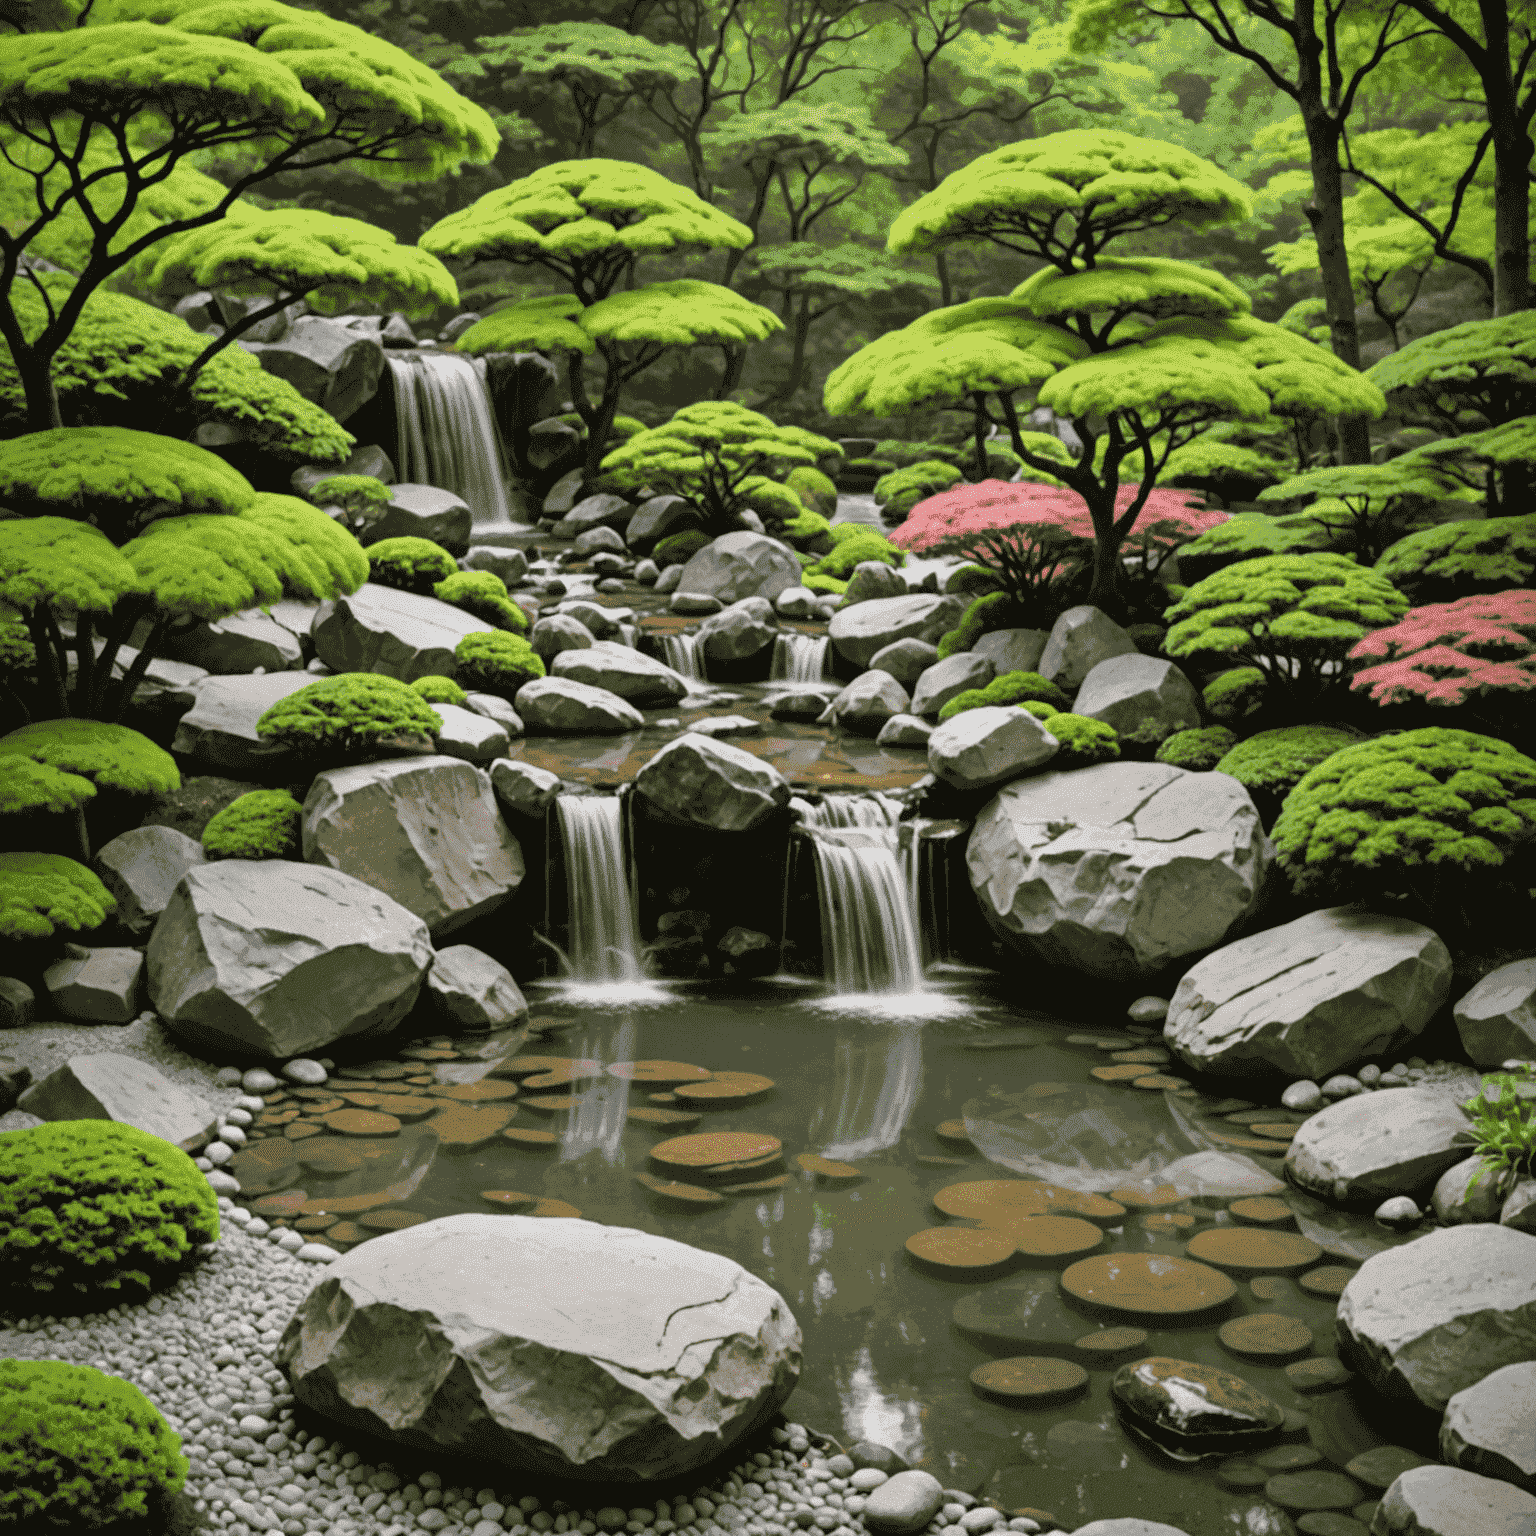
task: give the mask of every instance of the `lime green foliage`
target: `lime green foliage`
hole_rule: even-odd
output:
[[[661,570],[673,565],[682,565],[712,542],[711,536],[701,530],[689,529],[663,538],[655,545],[651,556]]]
[[[1274,554],[1296,555],[1328,549],[1329,530],[1317,520],[1298,515],[1274,517],[1259,513],[1235,513],[1225,522],[1205,531],[1178,549],[1178,569],[1187,586],[1237,562]]]
[[[122,597],[144,592],[144,583],[118,549],[97,529],[68,517],[38,516],[0,522],[0,601],[25,615],[37,608],[108,614]]]
[[[1298,556],[1272,556],[1235,563],[1193,585],[1164,615],[1170,627],[1163,649],[1170,658],[1227,659],[1235,666],[1254,666],[1266,675],[1266,703],[1307,717],[1315,712],[1319,699],[1342,682],[1337,665],[1368,631],[1392,623],[1407,611],[1408,599],[1379,574],[1335,553]]]
[[[124,726],[80,719],[58,719],[28,724],[0,738],[0,757],[15,755],[87,779],[98,788],[136,796],[163,793],[180,788],[180,773],[172,756],[141,733]]]
[[[465,690],[450,678],[436,675],[416,679],[409,686],[423,699],[430,704],[463,705],[467,697]]]
[[[1523,417],[1480,432],[1425,443],[1393,461],[1406,468],[1421,466],[1448,477],[1459,488],[1451,494],[1479,501],[1490,518],[1523,510],[1529,506],[1529,489],[1536,472],[1536,417]]]
[[[96,788],[88,778],[19,755],[0,753],[0,816],[25,816],[74,814],[96,796]],[[88,853],[88,847],[83,844],[78,851]]]
[[[1223,672],[1209,682],[1202,691],[1203,711],[1212,719],[1234,725],[1257,715],[1264,705],[1268,679],[1258,667],[1240,667]]]
[[[191,1465],[181,1451],[181,1438],[137,1386],[92,1367],[57,1360],[0,1360],[0,1524],[84,1532],[113,1528],[120,1521],[140,1522],[158,1513],[165,1497],[182,1489]]]
[[[509,699],[527,682],[545,675],[544,663],[524,638],[501,631],[464,636],[455,649],[458,680],[469,689],[488,692]]]
[[[209,859],[289,859],[297,856],[301,845],[302,804],[286,790],[259,790],[242,795],[213,816],[202,831],[201,844]]]
[[[945,582],[944,591],[946,595],[957,595],[964,596],[996,593],[1001,590],[1000,578],[989,568],[978,565],[964,565],[951,572]]]
[[[140,1299],[170,1267],[184,1263],[197,1247],[219,1236],[218,1199],[188,1154],[165,1140],[129,1125],[109,1121],[79,1120],[50,1123],[0,1136],[0,1261],[8,1280],[66,1303],[74,1295]]]
[[[1034,717],[1042,721],[1047,721],[1064,712],[1052,704],[1036,700],[1029,700],[1018,706]]]
[[[1035,672],[1017,671],[1000,675],[983,688],[964,691],[947,702],[940,710],[939,717],[941,722],[970,709],[1037,702],[1051,705],[1059,712],[1069,708],[1069,700],[1062,690]]]
[[[340,506],[351,516],[362,516],[381,509],[393,500],[391,488],[373,477],[364,475],[337,475],[328,477],[316,483],[308,493],[308,500],[317,507]]]
[[[1215,766],[1217,771],[1233,776],[1248,790],[1263,811],[1278,807],[1279,803],[1309,771],[1337,751],[1360,741],[1357,733],[1336,727],[1308,724],[1263,731],[1232,747]]]
[[[1536,831],[1536,762],[1499,739],[1451,729],[1429,728],[1380,737],[1339,750],[1305,776],[1287,798],[1271,833],[1279,862],[1300,895],[1327,903],[1401,896],[1440,919],[1470,916],[1465,904],[1478,897],[1495,902],[1507,899],[1506,884],[1530,885],[1529,874],[1512,867],[1516,854],[1527,853]]]
[[[1286,501],[1313,494],[1318,499],[1298,514],[1323,526],[1331,549],[1355,554],[1362,563],[1374,563],[1385,548],[1412,530],[1428,504],[1452,495],[1457,487],[1452,476],[1428,463],[1406,456],[1381,464],[1320,466],[1300,473],[1260,492],[1259,501]]]
[[[517,634],[526,634],[529,627],[527,615],[509,596],[503,579],[491,571],[457,571],[435,584],[432,590],[436,598],[503,630]]]
[[[832,548],[832,541],[830,534],[831,524],[823,514],[814,510],[806,509],[784,523],[782,531],[784,537],[799,550],[811,550],[817,553],[826,553]]]
[[[1414,424],[1428,426],[1448,436],[1478,430],[1536,413],[1536,311],[1522,310],[1500,317],[1464,323],[1425,335],[1382,358],[1368,370],[1367,377],[1392,398],[1394,407]]]
[[[1416,605],[1449,601],[1470,595],[1532,585],[1536,577],[1536,513],[1523,516],[1452,522],[1411,534],[1389,547],[1376,563],[1375,572],[1404,591]]]
[[[401,681],[378,674],[344,673],[319,680],[276,702],[259,719],[256,733],[263,739],[307,753],[332,757],[364,759],[392,749],[432,750],[442,720],[418,694]]]
[[[905,469],[926,461],[942,462],[956,469],[963,469],[968,457],[966,447],[934,441],[911,442],[899,439],[888,439],[877,442],[872,458],[887,462],[895,469]]]
[[[116,902],[96,875],[82,863],[62,855],[38,853],[0,853],[0,937],[16,940],[49,939],[59,928],[75,932],[97,928],[116,911]]]
[[[849,586],[849,580],[808,569],[802,578],[801,585],[815,593],[840,596],[846,594]]]
[[[382,540],[367,547],[365,553],[369,566],[369,579],[377,584],[421,595],[429,595],[437,585],[458,572],[457,562],[447,550],[427,539],[412,537],[397,537]]]
[[[803,504],[814,513],[826,518],[833,514],[836,508],[837,490],[834,481],[819,469],[811,465],[797,465],[784,478],[784,484],[797,494]]]
[[[278,493],[258,493],[252,506],[239,515],[242,523],[279,537],[287,545],[279,572],[287,596],[323,600],[353,592],[369,578],[369,561],[362,546],[350,531],[299,497]]]
[[[873,493],[876,501],[887,515],[904,517],[918,501],[959,482],[963,477],[960,470],[948,462],[936,459],[928,459],[885,475],[876,483]]]
[[[956,629],[945,633],[938,642],[938,655],[941,660],[958,653],[971,650],[983,635],[999,629],[1017,627],[1021,617],[1018,605],[1008,592],[992,591],[979,596],[968,605]]]
[[[1486,1074],[1482,1081],[1482,1091],[1462,1105],[1472,1120],[1468,1130],[1474,1151],[1484,1162],[1473,1184],[1491,1177],[1496,1195],[1501,1201],[1520,1179],[1536,1172],[1536,1097],[1529,1092],[1533,1080],[1528,1069],[1517,1073]],[[1496,1097],[1490,1101],[1487,1090],[1496,1089]]]
[[[830,576],[840,580],[850,580],[857,565],[867,561],[874,561],[897,567],[904,564],[907,556],[905,551],[896,547],[878,530],[867,524],[844,523],[830,526],[829,535],[833,542],[832,550],[808,568],[808,574],[814,576]]]
[[[1119,733],[1105,722],[1064,711],[1059,711],[1043,719],[1044,726],[1060,743],[1059,751],[1051,758],[1049,766],[1053,769],[1073,769],[1118,759],[1121,754]]]
[[[1232,730],[1222,726],[1181,730],[1166,738],[1157,749],[1155,761],[1197,772],[1212,771],[1222,757],[1237,744],[1238,738]]]

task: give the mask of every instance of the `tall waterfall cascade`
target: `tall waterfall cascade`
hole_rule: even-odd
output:
[[[569,905],[568,979],[580,985],[642,983],[645,979],[633,879],[625,856],[622,801],[616,796],[559,795],[556,804],[565,863]]]
[[[769,681],[806,682],[819,681],[828,675],[830,642],[827,636],[810,635],[795,631],[786,631],[776,635],[771,662]]]
[[[506,489],[510,469],[495,421],[486,384],[486,361],[445,352],[419,351],[405,357],[389,356],[397,411],[397,471],[401,482],[432,485],[459,495],[471,509],[475,535],[515,526]]]

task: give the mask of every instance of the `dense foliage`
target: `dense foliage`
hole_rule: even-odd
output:
[[[1213,771],[1220,761],[1238,742],[1235,732],[1224,726],[1211,726],[1183,730],[1173,733],[1160,744],[1155,754],[1155,761],[1197,772]]]
[[[1068,710],[1069,700],[1060,688],[1035,672],[1017,671],[1002,674],[982,688],[963,691],[944,704],[939,713],[940,722],[973,708],[1020,704],[1031,702],[1047,704],[1060,711]]]
[[[1453,522],[1409,534],[1386,549],[1376,564],[1377,572],[1419,604],[1444,602],[1475,594],[1531,585],[1536,579],[1536,512],[1517,516]]]
[[[434,588],[457,572],[457,562],[449,552],[434,542],[423,538],[404,536],[382,540],[367,547],[366,554],[369,566],[369,579],[377,584],[421,595],[431,595]]]
[[[340,760],[364,760],[397,751],[431,751],[442,722],[426,702],[406,684],[381,674],[344,673],[322,678],[271,705],[256,724],[259,737],[307,755]]]
[[[470,689],[494,694],[510,700],[526,682],[545,675],[545,668],[542,660],[523,637],[500,631],[466,635],[455,649],[457,680]]]
[[[1329,725],[1295,725],[1260,732],[1231,747],[1214,766],[1215,770],[1233,776],[1247,789],[1267,821],[1271,819],[1287,795],[1306,774],[1334,753],[1360,740],[1356,732]]]
[[[55,854],[17,852],[0,854],[0,938],[22,941],[47,940],[63,929],[74,933],[97,928],[116,911],[116,901],[92,870],[74,859]]]
[[[204,828],[201,837],[201,846],[210,860],[236,859],[283,859],[295,857],[300,850],[303,806],[288,790],[256,790],[240,796],[214,815]]]
[[[523,609],[509,597],[507,588],[501,577],[490,571],[457,571],[433,585],[432,596],[502,630],[517,634],[527,634],[529,621]]]

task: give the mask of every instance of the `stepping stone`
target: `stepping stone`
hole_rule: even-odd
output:
[[[964,1118],[944,1121],[935,1127],[935,1134],[940,1140],[972,1146],[971,1138],[967,1132]]]
[[[939,1269],[958,1271],[996,1268],[1012,1259],[1016,1247],[1009,1233],[956,1227],[936,1227],[915,1233],[906,1240],[905,1248],[915,1259]]]
[[[541,1199],[525,1214],[536,1217],[555,1218],[579,1218],[583,1215],[581,1209],[569,1203],[556,1199]]]
[[[294,1154],[300,1165],[314,1172],[340,1174],[354,1171],[362,1167],[365,1160],[361,1151],[344,1142],[333,1139],[326,1139],[304,1147]]]
[[[676,1129],[690,1128],[697,1125],[703,1117],[701,1113],[646,1106],[635,1106],[627,1109],[627,1119],[633,1121]]]
[[[392,1231],[403,1230],[431,1219],[423,1214],[405,1209],[396,1208],[379,1210],[367,1213],[359,1218],[359,1225],[371,1231]]]
[[[1223,1487],[1235,1492],[1247,1492],[1262,1488],[1272,1474],[1257,1465],[1253,1460],[1233,1459],[1219,1463],[1215,1470],[1216,1479]]]
[[[327,1213],[300,1217],[293,1223],[295,1230],[302,1232],[317,1232],[324,1231],[336,1224],[339,1219],[336,1215]]]
[[[1299,1319],[1278,1313],[1274,1314],[1256,1314],[1230,1319],[1217,1331],[1220,1342],[1235,1354],[1258,1360],[1278,1360],[1296,1356],[1315,1347],[1312,1331]]]
[[[948,1186],[934,1194],[933,1204],[941,1212],[954,1218],[978,1220],[994,1224],[1027,1216],[1067,1214],[1106,1224],[1118,1224],[1126,1209],[1117,1202],[1098,1195],[1069,1190],[1040,1181],[1013,1179],[973,1181]]]
[[[293,1122],[285,1128],[283,1133],[286,1140],[291,1143],[298,1142],[323,1133],[324,1127],[319,1123],[301,1122]]]
[[[679,1103],[704,1109],[733,1107],[754,1102],[764,1097],[776,1086],[775,1080],[758,1074],[743,1072],[716,1072],[707,1081],[682,1083],[673,1090]]]
[[[1104,1240],[1104,1230],[1093,1223],[1077,1217],[1063,1216],[1035,1216],[985,1229],[994,1230],[1014,1240],[1016,1252],[1025,1258],[1052,1263],[1076,1259],[1099,1248]]]
[[[1131,1049],[1112,1052],[1112,1061],[1124,1063],[1139,1063],[1154,1066],[1168,1065],[1172,1058],[1167,1051],[1157,1047],[1144,1046]]]
[[[350,1136],[388,1136],[398,1134],[401,1128],[400,1120],[391,1115],[361,1108],[340,1110],[326,1116],[323,1122],[326,1128],[338,1134]]]
[[[1288,1143],[1280,1142],[1264,1137],[1231,1134],[1207,1129],[1205,1133],[1211,1140],[1221,1146],[1243,1151],[1255,1152],[1266,1155],[1284,1156],[1288,1149]]]
[[[427,1122],[427,1127],[438,1136],[441,1149],[448,1152],[473,1150],[485,1145],[506,1128],[516,1111],[516,1106],[490,1106],[481,1108],[452,1104]]]
[[[791,1175],[784,1173],[765,1179],[741,1183],[726,1184],[720,1186],[723,1193],[736,1195],[775,1191],[789,1186],[794,1182]]]
[[[867,1176],[862,1170],[848,1163],[831,1160],[817,1154],[803,1153],[793,1158],[796,1165],[802,1169],[830,1182],[842,1183],[862,1180]]]
[[[648,1103],[659,1105],[676,1105],[676,1095],[670,1091],[660,1091],[646,1094]]]
[[[725,1196],[718,1191],[681,1182],[665,1180],[646,1172],[634,1174],[635,1181],[654,1194],[662,1198],[697,1205],[710,1205],[724,1203]]]
[[[565,1113],[575,1109],[582,1102],[579,1095],[542,1094],[524,1098],[519,1101],[521,1105],[537,1113],[549,1115]]]
[[[558,1145],[560,1139],[557,1133],[529,1128],[517,1127],[509,1127],[500,1133],[503,1139],[517,1146],[527,1149],[548,1150]]]
[[[376,1209],[394,1202],[399,1196],[386,1190],[350,1195],[314,1196],[306,1200],[300,1208],[300,1214],[307,1215],[334,1213],[345,1215],[352,1215]]]
[[[1297,1471],[1314,1466],[1323,1460],[1322,1453],[1309,1444],[1280,1445],[1253,1458],[1256,1464],[1272,1473]]]
[[[1236,1294],[1235,1284],[1224,1274],[1203,1264],[1156,1253],[1117,1253],[1088,1257],[1070,1266],[1060,1277],[1063,1291],[1088,1306],[1133,1316],[1185,1317],[1198,1315],[1228,1304]]]
[[[251,1203],[250,1208],[257,1216],[292,1216],[308,1213],[303,1210],[310,1197],[304,1189],[290,1189],[282,1192],[262,1196]]]
[[[405,1048],[398,1053],[402,1061],[423,1062],[431,1062],[455,1060],[459,1058],[459,1052],[449,1047],[414,1046]]]
[[[1090,1380],[1088,1371],[1074,1362],[1047,1356],[1021,1356],[987,1362],[976,1367],[970,1372],[970,1381],[983,1397],[1017,1406],[1043,1406],[1065,1402],[1086,1392]]]
[[[1188,1088],[1187,1080],[1163,1074],[1154,1074],[1135,1078],[1131,1083],[1132,1088],[1147,1091],[1176,1091]]]
[[[1331,1299],[1340,1297],[1351,1279],[1357,1271],[1350,1267],[1335,1265],[1312,1270],[1302,1275],[1297,1283],[1310,1295]]]
[[[1359,1502],[1361,1490],[1351,1479],[1341,1473],[1328,1470],[1307,1470],[1276,1475],[1267,1482],[1264,1491],[1266,1496],[1292,1513],[1302,1513],[1318,1510],[1339,1511],[1349,1509]]]
[[[439,1097],[477,1106],[494,1103],[503,1103],[516,1097],[520,1091],[515,1083],[482,1079],[468,1083],[447,1085],[440,1088]],[[391,1105],[391,1112],[399,1113],[398,1109]]]
[[[1092,1067],[1089,1074],[1097,1080],[1110,1083],[1121,1082],[1128,1082],[1147,1075],[1145,1065],[1140,1063],[1123,1063],[1115,1065]]]
[[[387,1114],[405,1122],[416,1122],[436,1113],[442,1109],[442,1097],[410,1094],[381,1095],[378,1112]]]
[[[914,1159],[919,1166],[935,1168],[951,1168],[968,1166],[967,1160],[927,1154],[917,1154]]]
[[[1324,1254],[1319,1245],[1297,1234],[1234,1226],[1207,1230],[1190,1239],[1185,1250],[1191,1258],[1240,1274],[1296,1272],[1316,1263]]]
[[[669,1139],[651,1148],[649,1157],[657,1164],[703,1176],[726,1177],[742,1171],[749,1171],[776,1161],[782,1154],[782,1142],[777,1138],[764,1133],[746,1132],[715,1132]]]
[[[1173,1184],[1162,1184],[1149,1189],[1130,1187],[1111,1190],[1108,1198],[1128,1208],[1150,1210],[1184,1203],[1185,1198]]]
[[[641,1060],[611,1064],[605,1069],[608,1075],[623,1080],[643,1084],[670,1085],[704,1081],[713,1076],[709,1070],[694,1064],[661,1060]]]
[[[529,1092],[569,1086],[571,1084],[605,1076],[605,1070],[599,1061],[582,1058],[532,1058],[540,1062],[554,1062],[531,1074],[520,1074],[523,1088]],[[497,1069],[490,1075],[513,1076],[513,1072]],[[517,1065],[531,1058],[518,1058],[512,1063],[503,1066]]]
[[[1182,1232],[1196,1225],[1196,1218],[1193,1214],[1182,1212],[1155,1212],[1142,1217],[1142,1225],[1146,1230],[1156,1232]]]
[[[328,1101],[336,1097],[337,1089],[325,1087],[300,1086],[289,1089],[291,1096],[302,1100],[314,1102],[323,1102]]]
[[[537,1203],[539,1197],[519,1191],[503,1190],[479,1190],[480,1198],[490,1201],[511,1212],[524,1211]]]
[[[1227,1207],[1235,1221],[1245,1224],[1263,1227],[1293,1226],[1295,1222],[1295,1213],[1285,1201],[1267,1196],[1239,1198]]]
[[[1300,1114],[1289,1114],[1282,1110],[1248,1107],[1235,1112],[1225,1112],[1217,1108],[1207,1112],[1213,1114],[1223,1114],[1225,1118],[1233,1123],[1247,1126],[1262,1122],[1281,1124],[1293,1129],[1304,1123],[1308,1117]]]
[[[227,1166],[230,1173],[240,1182],[242,1195],[260,1195],[284,1189],[296,1182],[300,1175],[299,1164],[291,1142],[269,1139],[238,1150]]]
[[[1256,1441],[1272,1440],[1284,1425],[1284,1411],[1260,1390],[1241,1377],[1223,1369],[1169,1357],[1151,1357],[1121,1366],[1111,1381],[1111,1391],[1121,1411],[1123,1426],[1146,1436],[1176,1458],[1187,1461],[1205,1455],[1240,1449]]]
[[[1144,1350],[1150,1336],[1146,1330],[1132,1327],[1113,1327],[1086,1334],[1074,1341],[1073,1347],[1092,1363],[1118,1362],[1125,1355]]]
[[[326,1234],[327,1240],[333,1244],[351,1244],[365,1240],[370,1236],[369,1232],[360,1225],[349,1221],[342,1221],[331,1227]]]
[[[1354,1380],[1354,1374],[1338,1360],[1328,1357],[1317,1357],[1299,1361],[1284,1367],[1285,1373],[1294,1390],[1301,1393],[1321,1392],[1342,1388]]]
[[[1383,1493],[1401,1474],[1419,1467],[1433,1464],[1430,1460],[1405,1448],[1392,1445],[1381,1445],[1360,1453],[1345,1464],[1344,1471],[1372,1492]]]
[[[1294,1138],[1298,1127],[1287,1123],[1259,1121],[1250,1125],[1249,1129],[1258,1136],[1288,1143]]]

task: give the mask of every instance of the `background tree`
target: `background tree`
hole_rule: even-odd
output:
[[[1504,317],[1463,323],[1420,338],[1374,364],[1367,375],[1408,423],[1429,427],[1448,437],[1536,414],[1536,313],[1522,311]]]
[[[1536,584],[1536,513],[1518,516],[1459,521],[1409,534],[1387,549],[1374,568],[1418,604],[1451,601],[1462,597]]]
[[[1410,461],[1415,467],[1421,464],[1480,496],[1485,513],[1491,517],[1518,512],[1530,506],[1532,489],[1536,484],[1536,417],[1521,417],[1487,430],[1423,445],[1396,462]]]

